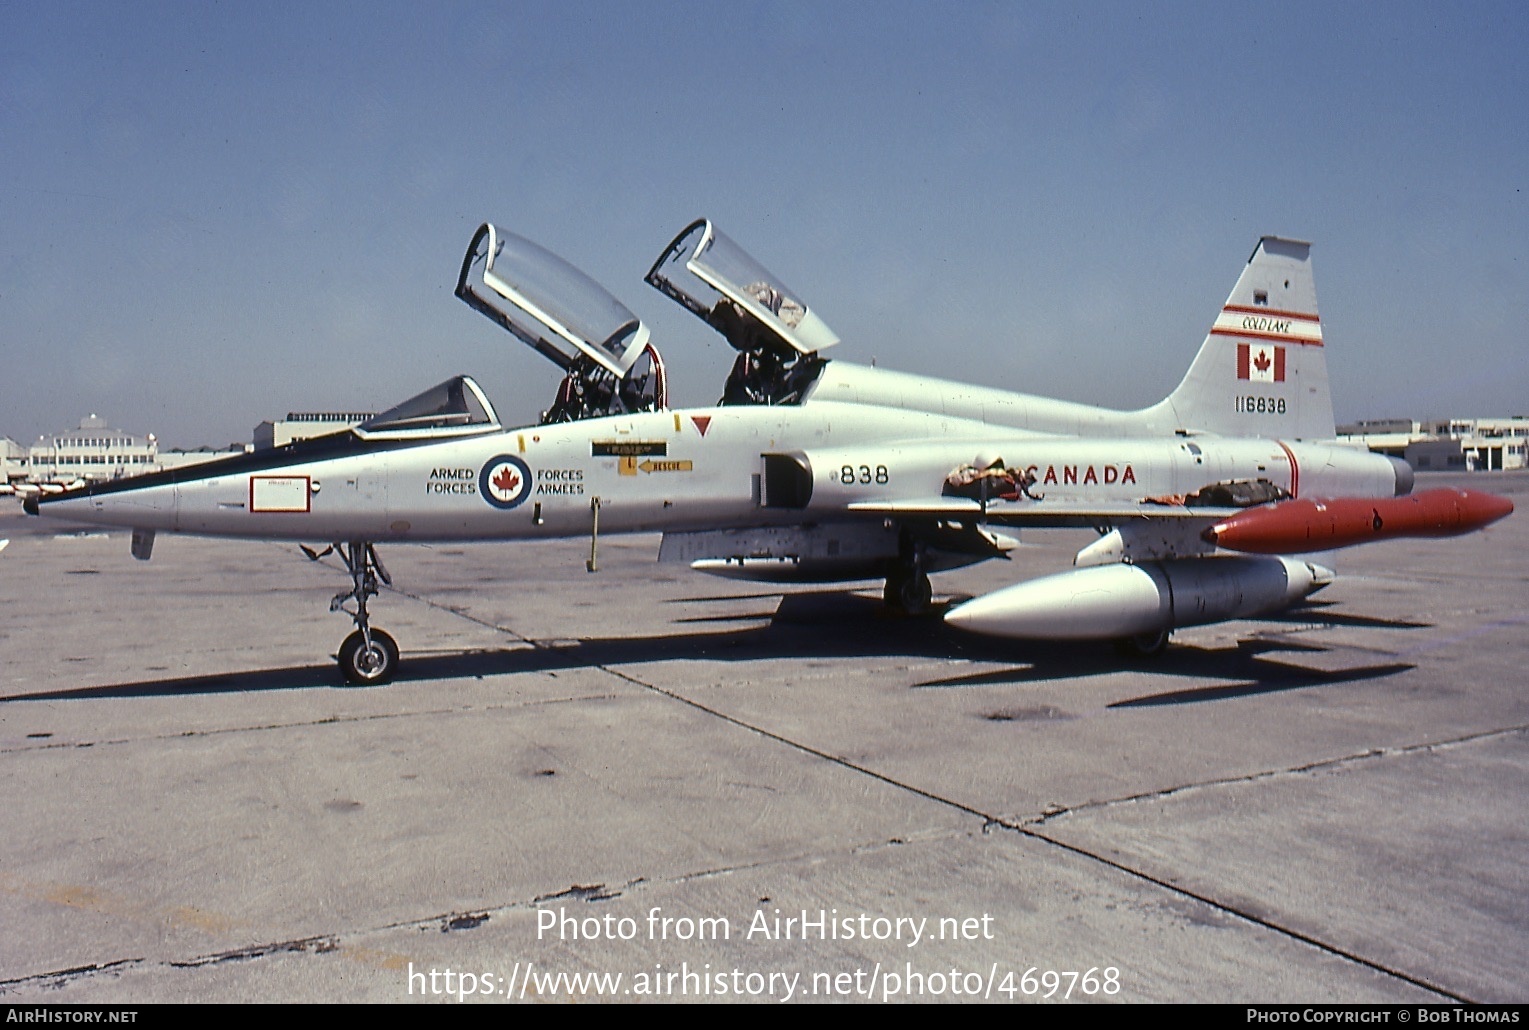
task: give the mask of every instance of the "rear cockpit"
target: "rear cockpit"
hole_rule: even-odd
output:
[[[466,252],[455,295],[566,371],[552,406],[542,414],[543,424],[640,411],[660,410],[666,406],[667,383],[661,358],[649,339],[649,331],[638,318],[600,285],[557,256],[530,241],[485,223],[479,228]]]
[[[839,341],[837,336],[795,293],[704,218],[691,224],[671,243],[646,276],[647,282],[719,331],[740,354],[727,381],[721,404],[798,404],[826,362],[818,354]]]

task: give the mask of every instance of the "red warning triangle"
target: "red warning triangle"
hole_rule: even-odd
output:
[[[691,420],[695,425],[700,435],[705,436],[712,420],[712,416],[691,416]]]

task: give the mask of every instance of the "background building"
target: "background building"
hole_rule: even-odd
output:
[[[290,412],[283,420],[262,422],[255,428],[253,436],[254,449],[258,450],[282,446],[292,442],[336,433],[372,418],[375,413],[363,412],[316,412],[308,413]]]
[[[29,449],[9,437],[0,437],[0,488],[9,493],[11,484],[26,480],[30,469]]]
[[[76,479],[103,480],[138,474],[157,468],[157,441],[153,433],[141,436],[109,426],[105,420],[93,414],[81,420],[77,428],[41,437],[29,449],[29,467],[26,478],[33,482],[70,482]]]
[[[1496,471],[1529,467],[1529,416],[1466,419],[1458,418],[1413,422],[1405,420],[1370,420],[1338,427],[1339,437],[1365,446],[1373,451],[1403,458],[1418,471]]]

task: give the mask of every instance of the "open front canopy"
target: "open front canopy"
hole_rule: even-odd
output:
[[[646,281],[715,327],[725,327],[730,321],[724,310],[731,302],[798,354],[813,354],[837,343],[839,338],[795,293],[705,219],[694,222],[672,242],[647,275]]]
[[[619,378],[626,374],[644,350],[650,334],[635,315],[598,284],[568,263],[531,241],[484,223],[476,232],[465,256],[455,294],[566,370],[585,357]]]

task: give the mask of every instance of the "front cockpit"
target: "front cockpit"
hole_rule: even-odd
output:
[[[721,404],[798,404],[825,364],[819,353],[839,341],[837,336],[793,291],[705,219],[692,223],[670,244],[646,276],[647,282],[719,331],[739,353],[724,390]]]
[[[667,403],[667,381],[662,361],[641,321],[601,286],[556,255],[530,241],[485,223],[478,229],[465,255],[455,295],[555,363],[565,374],[553,403],[541,416],[544,424],[639,411],[661,410]]]

